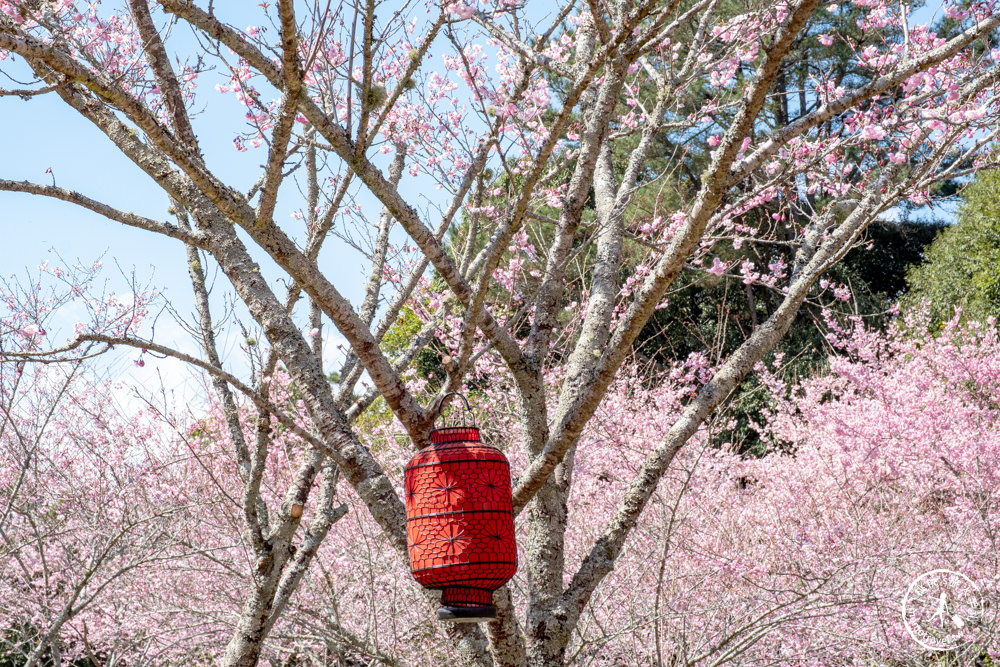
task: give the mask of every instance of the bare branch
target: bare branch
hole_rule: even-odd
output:
[[[278,116],[270,142],[269,152],[260,199],[256,212],[257,226],[263,226],[271,222],[279,188],[284,177],[283,170],[284,162],[296,115],[296,102],[302,90],[298,51],[299,45],[294,9],[294,3],[290,0],[278,0],[281,34],[282,56],[282,70],[285,93],[280,104]]]
[[[0,191],[20,192],[49,197],[75,204],[107,218],[131,227],[164,235],[201,248],[208,242],[205,235],[200,232],[183,228],[166,222],[161,222],[131,213],[126,213],[74,191],[54,186],[49,186],[23,181],[0,179]]]
[[[86,342],[104,343],[110,348],[121,345],[152,352],[173,358],[201,369],[224,380],[250,399],[255,405],[271,414],[284,426],[306,441],[338,460],[338,455],[323,442],[297,425],[294,419],[233,375],[203,360],[154,342],[131,337],[119,337],[100,334],[83,334],[78,336],[68,345],[58,348],[29,352],[4,352],[4,357],[17,358],[39,362],[62,361],[61,356],[78,348]]]
[[[176,75],[170,63],[170,59],[150,14],[147,0],[128,0],[136,27],[143,42],[143,52],[161,90],[164,103],[171,116],[172,125],[176,134],[192,151],[200,155],[200,150],[197,139],[190,121]]]

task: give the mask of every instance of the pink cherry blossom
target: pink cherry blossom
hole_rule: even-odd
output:
[[[884,128],[879,125],[866,125],[862,130],[861,134],[862,138],[869,140],[881,140],[886,136],[886,132]]]
[[[475,13],[475,8],[464,2],[453,2],[448,7],[449,12],[461,19],[467,19],[472,17]]]

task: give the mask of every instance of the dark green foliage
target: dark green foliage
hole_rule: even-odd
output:
[[[636,349],[641,357],[663,365],[698,352],[706,352],[712,362],[726,358],[749,336],[755,326],[767,318],[780,302],[780,294],[760,285],[746,286],[740,279],[720,277],[690,270],[678,277],[666,306],[656,311],[636,342]],[[851,301],[833,303],[831,307],[841,318],[859,314],[869,326],[882,327],[888,322],[891,308],[906,287],[905,275],[909,266],[920,262],[925,248],[942,226],[922,223],[886,223],[871,226],[865,237],[826,278],[832,282],[848,285],[852,293]],[[776,353],[784,354],[784,372],[790,380],[825,370],[825,360],[830,350],[825,339],[820,307],[808,302],[768,360]],[[753,424],[763,420],[768,398],[756,380],[751,378],[743,382],[727,405],[736,426],[717,433],[717,442],[728,443],[748,454],[762,453],[778,443],[761,443]],[[757,270],[765,269],[770,258],[760,253]]]
[[[870,292],[871,296],[886,305],[895,302],[907,289],[906,276],[909,269],[923,261],[925,250],[945,227],[943,223],[914,223],[882,223],[871,226],[866,233],[868,248],[857,248],[846,256],[842,266],[846,269],[847,277],[856,276]]]
[[[0,667],[22,667],[26,662],[26,657],[38,640],[38,634],[34,627],[26,625],[18,631],[8,631],[0,639]],[[65,667],[98,667],[106,658],[102,655],[97,655],[97,664],[89,658],[82,658],[72,661],[63,660],[59,663]],[[50,650],[46,650],[39,662],[41,667],[52,667],[56,664]]]
[[[929,305],[932,320],[935,324],[952,318],[955,307],[961,307],[965,317],[977,320],[1000,316],[1000,172],[981,173],[965,191],[956,224],[942,230],[927,250],[924,264],[911,268],[907,276],[910,291],[904,302],[904,307],[912,308],[924,301]]]

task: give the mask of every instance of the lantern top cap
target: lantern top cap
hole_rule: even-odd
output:
[[[453,442],[481,442],[479,430],[476,426],[450,426],[436,429],[430,432],[431,442],[437,444]]]

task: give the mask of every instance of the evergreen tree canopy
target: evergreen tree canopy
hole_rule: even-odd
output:
[[[938,322],[951,319],[955,307],[961,307],[965,317],[978,320],[1000,315],[1000,230],[1000,172],[994,171],[980,174],[965,191],[956,224],[942,230],[927,249],[924,262],[912,268],[907,275],[909,292],[903,303],[911,308],[923,301],[928,302],[933,320]]]

